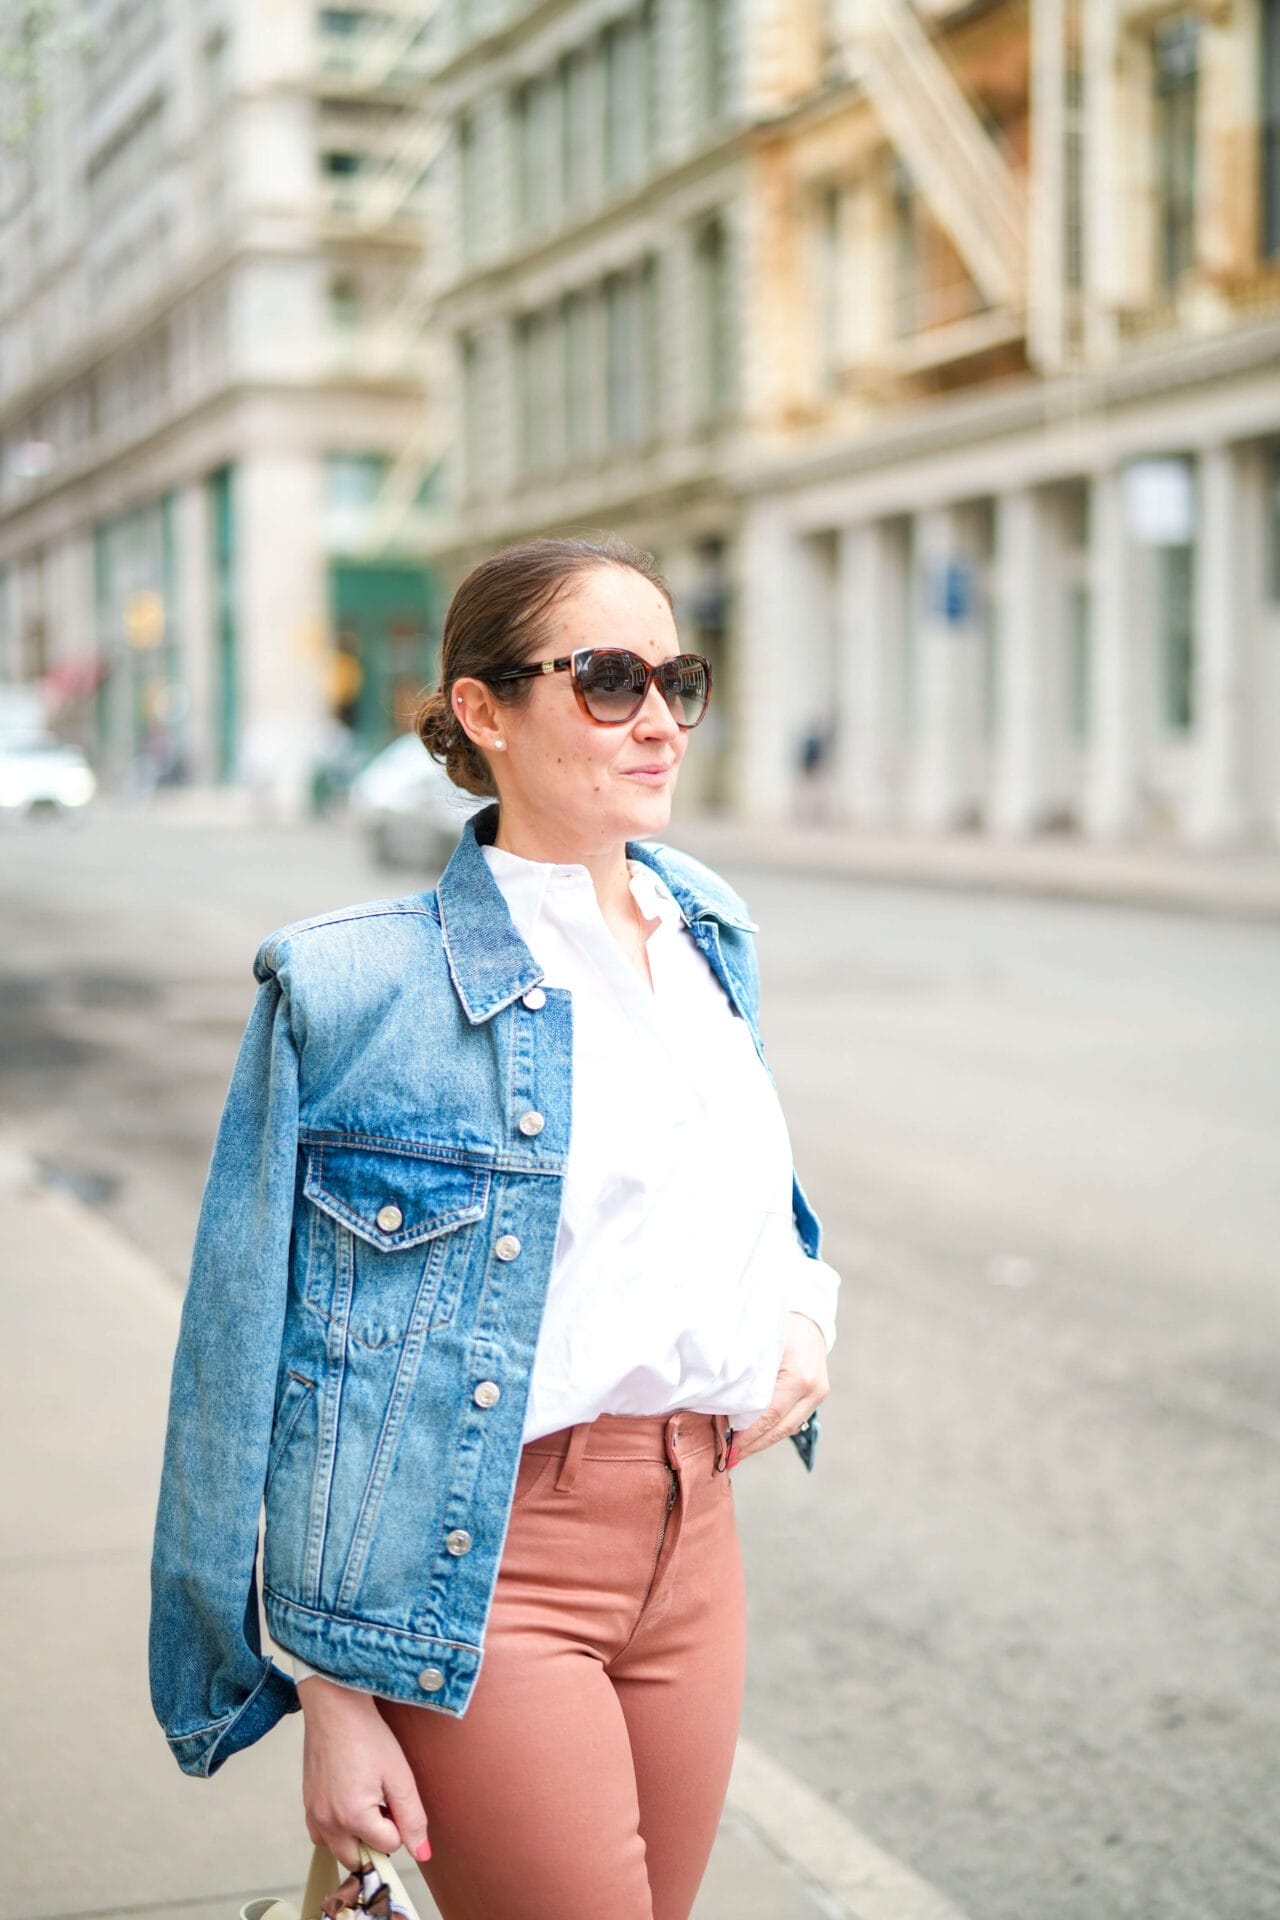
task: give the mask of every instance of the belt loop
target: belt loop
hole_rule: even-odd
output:
[[[716,1453],[715,1472],[722,1472],[726,1470],[728,1457],[731,1445],[733,1430],[726,1415],[715,1415],[714,1420],[716,1443]]]
[[[555,1485],[557,1491],[571,1491],[575,1484],[578,1468],[585,1452],[593,1422],[582,1422],[573,1426],[570,1431],[564,1457]]]

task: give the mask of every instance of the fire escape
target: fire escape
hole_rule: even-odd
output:
[[[1046,320],[1044,287],[1058,284],[1053,261],[1042,255],[1061,225],[1061,167],[1047,169],[1052,200],[1046,199],[1044,128],[1062,146],[1052,104],[1062,99],[1061,14],[1054,0],[1032,0],[1032,85],[1037,97],[1029,184],[1017,173],[975,105],[958,82],[927,28],[928,12],[907,0],[849,0],[844,66],[864,87],[892,149],[901,160],[942,231],[948,236],[987,311],[1025,338],[1034,359],[1055,360],[1060,354],[1061,316],[1055,309]]]
[[[426,388],[421,402],[406,411],[400,440],[373,499],[362,514],[356,545],[366,559],[419,549],[431,505],[432,482],[445,449],[440,367],[428,325],[432,232],[427,186],[431,168],[444,143],[444,126],[428,112],[425,87],[439,0],[392,0],[379,13],[335,12],[328,17],[343,24],[344,32],[320,32],[319,86],[328,110],[339,117],[346,112],[362,130],[356,167],[331,180],[328,215],[336,234],[350,241],[382,241],[408,263],[395,295],[356,327],[346,345],[347,363],[369,379],[408,372]]]

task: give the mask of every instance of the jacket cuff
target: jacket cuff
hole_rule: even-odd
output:
[[[197,1777],[210,1777],[235,1753],[253,1744],[267,1733],[288,1713],[298,1710],[299,1702],[295,1682],[268,1661],[260,1682],[242,1706],[232,1715],[189,1734],[169,1737],[169,1747],[181,1771]]]

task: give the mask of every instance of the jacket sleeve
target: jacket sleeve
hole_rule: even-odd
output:
[[[791,1297],[793,1306],[816,1321],[830,1350],[835,1338],[835,1311],[840,1277],[819,1257],[823,1230],[793,1168],[792,1173],[792,1221],[796,1247],[787,1249],[786,1258],[796,1261],[791,1274]],[[745,927],[728,931],[724,937],[725,959],[742,1001],[759,1033],[760,977],[753,933]],[[821,1428],[819,1411],[815,1410],[791,1439],[806,1469],[812,1472]]]
[[[152,1704],[182,1771],[209,1776],[232,1754],[257,1740],[298,1703],[295,1685],[261,1651],[256,1568],[260,1518],[286,1300],[296,1165],[299,1066],[286,997],[275,977],[258,968],[261,983],[234,1069],[205,1184],[174,1363],[153,1553],[149,1653]]]

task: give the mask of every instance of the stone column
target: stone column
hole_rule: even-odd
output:
[[[918,719],[910,811],[916,824],[933,830],[970,824],[980,802],[978,774],[982,741],[982,649],[974,567],[961,538],[954,509],[944,508],[922,512],[916,522]]]
[[[1246,728],[1245,643],[1238,533],[1241,515],[1235,451],[1220,445],[1202,451],[1199,461],[1199,518],[1195,566],[1195,680],[1194,684],[1195,766],[1188,807],[1187,831],[1198,844],[1223,844],[1240,838],[1248,821],[1245,788]]]
[[[1061,660],[1062,595],[1050,517],[1042,494],[1026,488],[998,496],[996,543],[998,671],[995,759],[990,821],[996,831],[1012,835],[1028,835],[1040,825],[1053,803],[1062,717],[1056,668]]]
[[[1083,811],[1087,833],[1098,838],[1120,838],[1137,824],[1139,809],[1139,723],[1136,648],[1132,604],[1133,564],[1127,525],[1122,472],[1113,469],[1092,477],[1090,507],[1090,706],[1092,721],[1090,752]]]
[[[239,661],[243,695],[239,774],[286,817],[305,812],[313,767],[327,713],[325,680],[328,657],[325,556],[321,544],[321,463],[306,454],[260,450],[248,455],[236,474],[237,587],[240,617]]]
[[[837,669],[840,749],[835,770],[839,808],[858,824],[877,828],[891,822],[896,810],[896,776],[903,730],[900,673],[905,617],[905,554],[895,526],[880,520],[845,529],[840,535]]]
[[[788,817],[791,794],[792,707],[787,695],[794,652],[792,645],[797,599],[795,537],[776,511],[763,504],[749,513],[743,525],[738,552],[736,663],[731,692],[729,789],[731,812],[742,819],[776,823]]]
[[[175,502],[175,531],[178,610],[177,617],[181,656],[180,675],[189,703],[182,732],[193,780],[201,783],[215,778],[213,698],[213,649],[211,576],[214,565],[207,484],[201,478],[179,488]]]

